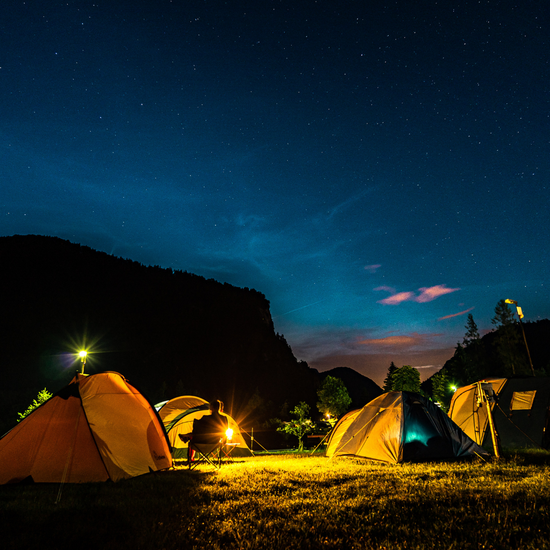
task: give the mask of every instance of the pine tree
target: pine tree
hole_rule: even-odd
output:
[[[482,346],[479,331],[472,314],[468,314],[467,322],[465,326],[466,330],[462,345],[458,344],[456,354],[461,364],[462,372],[462,383],[467,384],[474,382],[483,377],[485,369]]]
[[[393,376],[398,369],[394,363],[393,360],[388,368],[388,372],[385,380],[384,381],[383,391],[386,392],[392,391]]]
[[[480,337],[479,333],[478,328],[473,318],[473,315],[470,313],[467,318],[467,322],[465,326],[467,330],[463,340],[463,346],[466,348],[470,346],[470,345],[474,345],[480,341]]]

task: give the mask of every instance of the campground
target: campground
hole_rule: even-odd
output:
[[[272,453],[237,459],[217,470],[206,464],[193,471],[179,468],[115,482],[75,484],[26,484],[0,486],[2,548],[7,549],[44,548],[161,549],[206,548],[305,549],[309,548],[418,549],[467,548],[543,550],[549,548],[550,500],[550,452],[525,452],[506,453],[500,460],[389,465],[353,458],[328,459],[321,453]]]

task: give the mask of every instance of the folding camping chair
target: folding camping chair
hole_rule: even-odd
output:
[[[202,462],[206,462],[217,468],[221,468],[222,448],[226,442],[226,432],[228,423],[227,419],[220,416],[219,410],[223,407],[222,403],[218,401],[217,405],[211,404],[210,406],[211,414],[203,416],[193,421],[193,430],[190,436],[188,451],[188,458],[189,468],[192,469]],[[196,461],[191,460],[192,455],[196,455],[197,459]]]
[[[203,442],[190,440],[188,448],[188,464],[190,471],[202,463],[207,463],[217,469],[221,467],[222,454],[221,450],[225,442],[221,440],[214,443],[210,442]],[[193,461],[190,457],[194,454]]]

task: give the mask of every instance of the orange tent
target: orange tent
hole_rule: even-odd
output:
[[[144,397],[119,374],[113,371],[88,376],[79,374],[64,388],[35,410],[4,436],[0,440],[0,484],[13,483],[28,479],[35,482],[68,483],[97,482],[110,480],[116,481],[172,467],[172,460],[165,432],[154,409]]]

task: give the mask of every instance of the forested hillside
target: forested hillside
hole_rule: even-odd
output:
[[[464,338],[456,346],[454,356],[447,361],[442,369],[421,385],[423,390],[435,400],[445,404],[449,403],[452,396],[453,388],[463,386],[490,377],[505,378],[527,376],[550,376],[550,320],[545,319],[534,322],[519,323],[513,311],[502,299],[496,306],[493,321],[495,329],[481,337],[472,314],[468,316]]]

